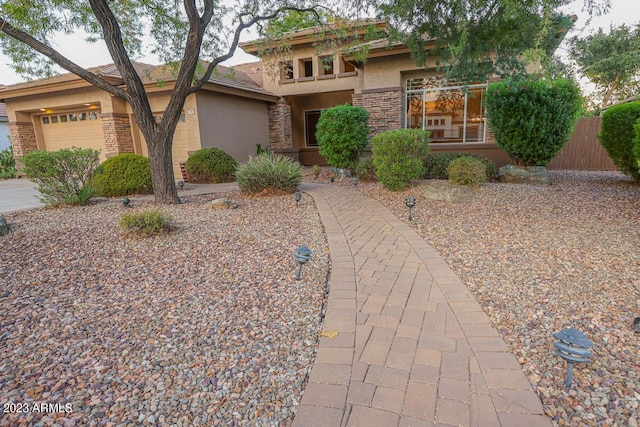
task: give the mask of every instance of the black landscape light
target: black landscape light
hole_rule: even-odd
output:
[[[131,203],[130,199],[128,197],[124,197],[122,201],[122,205],[127,208],[131,208],[130,202]]]
[[[587,363],[592,353],[589,349],[594,344],[583,333],[573,328],[568,328],[554,334],[554,337],[559,340],[553,344],[556,348],[556,354],[567,361],[568,368],[565,383],[565,387],[570,387],[572,382],[572,372],[574,363]]]
[[[182,190],[183,190],[185,184],[183,180],[181,180],[177,182],[178,187]]]
[[[416,204],[416,200],[415,197],[411,196],[407,196],[405,200],[405,203],[409,210],[409,218],[408,216],[409,221],[412,221],[413,217],[412,216],[412,209],[415,205]]]
[[[9,231],[9,226],[4,216],[0,215],[0,236],[2,236],[6,235]]]
[[[353,177],[352,180],[352,181],[355,187],[356,186],[357,186],[359,182],[358,178],[357,177]]]
[[[296,280],[301,280],[301,272],[302,266],[310,260],[312,252],[307,246],[302,245],[297,248],[295,252],[294,257],[295,261],[299,264],[299,268],[296,275]]]
[[[330,177],[330,181],[332,184],[335,183],[335,177],[331,176],[333,177]]]
[[[296,206],[298,206],[300,201],[302,197],[302,193],[299,191],[298,191],[294,193],[294,197],[296,202]]]

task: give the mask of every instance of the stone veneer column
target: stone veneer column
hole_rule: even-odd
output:
[[[291,112],[291,107],[284,99],[280,99],[274,104],[268,105],[269,138],[269,142],[272,149],[282,149],[293,148],[292,135]]]
[[[34,126],[32,122],[8,122],[9,133],[13,150],[14,158],[18,159],[30,153],[30,152],[38,149]]]
[[[134,144],[131,129],[129,116],[127,114],[111,113],[102,113],[102,125],[104,133],[105,147],[106,151],[105,154],[107,158],[122,153],[134,153]]]
[[[387,88],[371,90],[363,90],[359,104],[369,111],[370,115],[369,124],[372,135],[389,130],[404,129],[404,93],[401,87],[395,88]],[[354,95],[353,100],[356,106],[356,96]]]

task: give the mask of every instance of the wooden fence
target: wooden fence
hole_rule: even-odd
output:
[[[593,118],[580,118],[571,139],[563,148],[560,152],[547,166],[548,169],[563,170],[618,170],[598,140],[596,135],[600,132],[601,120],[600,116]]]

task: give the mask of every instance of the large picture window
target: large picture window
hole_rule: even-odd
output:
[[[486,141],[486,115],[482,102],[487,86],[486,84],[471,84],[465,87],[440,77],[407,78],[406,87],[406,105],[405,128],[416,128],[430,131],[430,142],[435,143],[481,143]]]

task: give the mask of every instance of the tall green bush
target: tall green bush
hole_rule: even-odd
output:
[[[378,180],[386,188],[392,191],[398,191],[408,186],[412,180],[422,177],[425,171],[424,161],[429,149],[429,132],[417,129],[404,129],[388,131],[378,134],[373,139],[372,144],[373,162],[376,169],[376,176]]]
[[[9,179],[17,177],[17,171],[15,161],[13,155],[12,146],[11,146],[1,151],[0,152],[0,179]]]
[[[242,163],[237,167],[235,175],[238,185],[242,191],[253,193],[269,190],[285,192],[296,192],[302,179],[302,166],[290,158],[268,152],[266,152],[252,157],[246,162]]]
[[[108,159],[98,167],[91,182],[93,188],[96,195],[107,197],[114,197],[135,194],[147,194],[152,192],[152,183],[150,166],[150,162],[148,158],[140,155],[132,154],[120,154]]]
[[[366,109],[345,104],[330,108],[322,112],[316,127],[316,137],[319,147],[319,153],[327,160],[328,164],[337,168],[347,169],[353,173],[361,153],[365,150],[368,143],[369,125],[368,127],[369,114]]]
[[[189,181],[193,183],[219,183],[232,181],[235,169],[237,165],[236,161],[229,154],[218,148],[203,148],[197,151],[186,160],[185,168]]]
[[[579,89],[575,83],[564,79],[552,80],[525,78],[491,83],[488,88],[485,99],[489,124],[497,143],[511,158],[516,165],[527,166],[546,166],[571,137],[582,104],[582,100]]]
[[[637,164],[638,169],[640,169],[640,118],[639,118],[634,125],[635,136],[634,141],[634,154]]]
[[[632,177],[636,182],[640,182],[640,169],[634,150],[634,141],[635,135],[634,124],[640,117],[640,101],[635,101],[610,107],[603,113],[600,132],[598,138],[601,143],[614,163],[620,171]]]
[[[33,151],[21,158],[24,168],[24,172],[30,179],[38,184],[38,189],[41,194],[40,200],[47,205],[53,206],[62,204],[81,205],[87,204],[93,192],[90,182],[95,171],[99,164],[99,151],[90,148],[84,149],[74,147],[53,152],[39,151]]]

